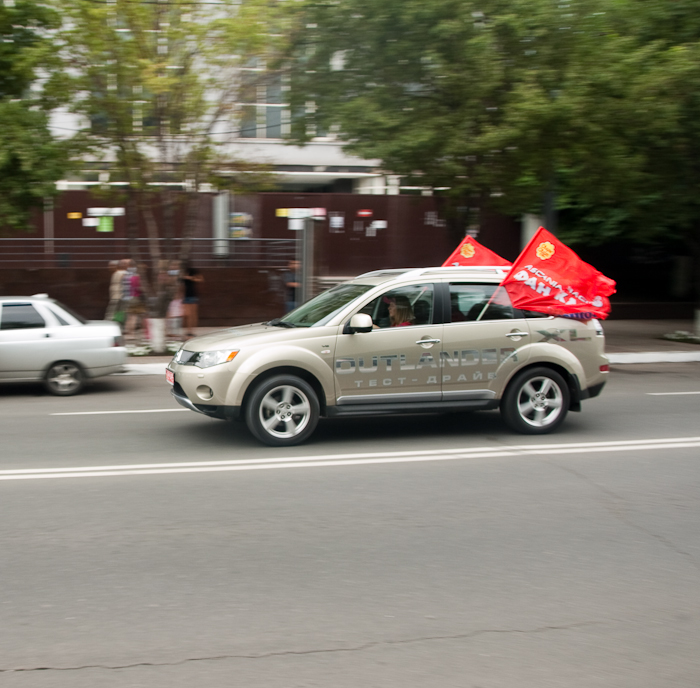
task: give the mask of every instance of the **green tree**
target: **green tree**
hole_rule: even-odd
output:
[[[257,188],[268,182],[264,167],[234,159],[228,146],[237,135],[242,113],[239,105],[241,88],[254,86],[265,72],[245,68],[260,65],[273,58],[276,48],[271,29],[285,21],[283,11],[263,0],[222,0],[217,3],[194,3],[183,0],[163,2],[60,0],[66,23],[60,36],[62,54],[74,96],[73,111],[82,116],[85,126],[77,138],[84,142],[92,160],[110,173],[110,181],[122,182],[131,257],[137,262],[152,317],[164,317],[172,287],[158,277],[164,264],[172,259],[187,260],[191,249],[191,240],[200,208],[202,185],[219,188]],[[148,249],[142,253],[137,242],[142,224],[147,229]],[[184,217],[184,230],[177,236],[175,216]]]
[[[303,142],[319,127],[336,132],[352,152],[381,160],[386,171],[432,188],[442,188],[461,205],[492,207],[510,213],[541,212],[548,191],[554,191],[563,219],[563,238],[595,244],[625,236],[637,241],[677,241],[693,250],[696,260],[695,275],[700,275],[698,160],[700,124],[699,55],[700,22],[695,1],[647,0],[435,0],[429,4],[418,0],[344,0],[340,4],[310,1],[304,6],[308,16],[294,42],[293,97],[298,115],[294,136]]]
[[[354,153],[382,160],[387,171],[432,188],[448,188],[452,197],[515,212],[541,209],[545,191],[553,182],[559,183],[559,168],[577,169],[586,176],[589,195],[595,196],[602,180],[618,181],[625,156],[619,155],[608,165],[597,164],[597,154],[615,143],[613,131],[603,131],[594,123],[616,106],[616,86],[610,77],[595,77],[599,69],[617,57],[624,46],[621,40],[607,35],[606,19],[597,0],[558,4],[547,0],[437,0],[428,4],[419,0],[388,0],[380,4],[367,0],[348,0],[338,4],[308,3],[309,28],[296,37],[293,99],[300,114],[306,101],[315,101],[316,109],[298,118],[294,134],[304,141],[319,127],[336,131]]]
[[[693,257],[696,298],[696,331],[700,334],[700,167],[700,20],[695,2],[684,1],[670,3],[659,0],[623,0],[615,4],[607,19],[617,41],[624,42],[624,55],[605,70],[608,75],[616,70],[624,76],[618,80],[621,109],[617,127],[611,122],[603,123],[606,129],[614,131],[618,151],[623,150],[631,173],[621,177],[618,187],[608,198],[588,198],[572,185],[572,192],[566,200],[571,239],[593,243],[612,238],[644,242]]]
[[[61,177],[67,161],[67,151],[65,145],[54,140],[48,128],[50,110],[58,104],[53,86],[58,65],[51,47],[51,35],[59,23],[59,15],[43,3],[30,0],[0,3],[0,223],[2,228],[27,229],[31,209],[41,206],[46,197],[56,194],[55,181]]]

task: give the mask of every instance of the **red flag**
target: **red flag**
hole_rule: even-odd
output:
[[[517,259],[501,284],[505,287],[515,307],[553,315],[562,315],[582,319],[598,318],[605,319],[610,311],[610,303],[607,297],[615,292],[616,283],[579,258],[576,253],[541,226]]]
[[[512,264],[496,254],[479,243],[468,235],[458,246],[448,259],[443,263],[442,267],[459,266],[508,266]]]

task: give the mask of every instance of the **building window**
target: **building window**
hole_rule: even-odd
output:
[[[239,107],[240,116],[239,125],[239,137],[244,138],[280,139],[289,133],[289,114],[288,107],[285,102],[285,88],[280,75],[267,73],[263,68],[246,68],[241,70],[241,81]]]

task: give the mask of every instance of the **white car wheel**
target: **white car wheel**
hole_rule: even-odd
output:
[[[63,396],[67,396],[76,394],[81,391],[84,385],[84,376],[80,368],[77,364],[70,362],[59,362],[53,364],[49,369],[45,377],[45,384],[48,391],[54,395]]]

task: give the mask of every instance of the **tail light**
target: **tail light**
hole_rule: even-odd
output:
[[[610,368],[609,364],[605,364],[600,366],[600,372],[609,372]]]

